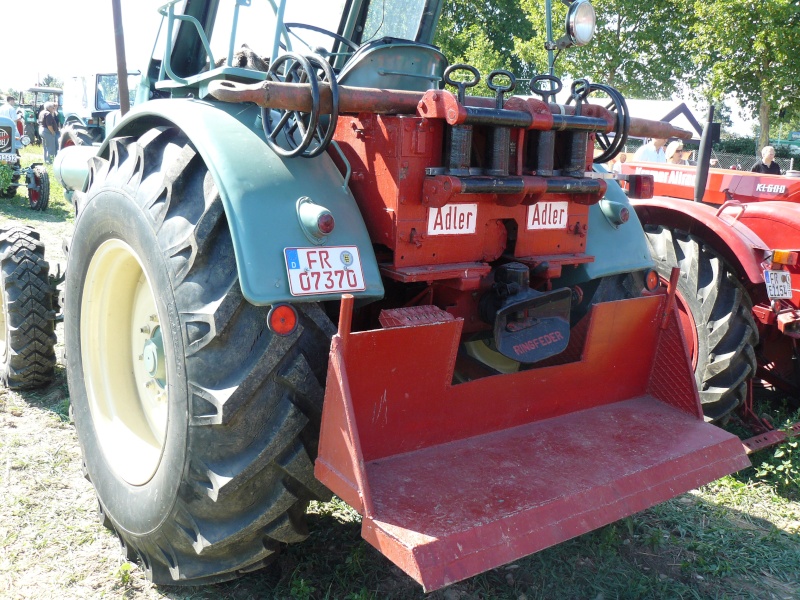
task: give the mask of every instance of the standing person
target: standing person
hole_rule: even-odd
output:
[[[660,138],[654,138],[649,142],[642,146],[635,152],[633,160],[643,162],[650,162],[663,163],[667,162],[664,151],[664,147],[668,139]]]
[[[775,155],[775,149],[771,146],[765,146],[761,151],[762,159],[755,162],[751,169],[752,172],[770,174],[780,175],[781,173],[779,165],[774,161]]]
[[[681,141],[672,141],[667,147],[665,154],[666,161],[671,164],[686,165],[689,163],[682,158],[683,144]]]
[[[9,118],[14,122],[14,126],[19,132],[19,127],[18,122],[19,116],[17,112],[16,103],[16,98],[10,95],[6,97],[6,104],[0,106],[0,116]]]
[[[40,123],[40,134],[43,141],[44,161],[50,165],[54,159],[57,148],[57,139],[56,135],[58,126],[53,114],[53,102],[46,102],[43,110],[39,117]]]
[[[622,164],[626,162],[627,158],[627,154],[622,151],[616,158],[612,167],[612,172],[617,173],[622,173]]]

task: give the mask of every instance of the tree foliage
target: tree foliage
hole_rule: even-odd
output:
[[[758,115],[761,129],[759,148],[768,144],[770,121],[782,107],[793,113],[800,113],[800,100],[797,96],[797,80],[800,73],[800,54],[796,51],[800,44],[800,7],[797,0],[774,0],[770,2],[756,2],[752,0],[688,0],[698,15],[692,26],[693,37],[688,44],[696,65],[695,83],[712,98],[719,101],[732,95],[753,115]]]
[[[598,26],[595,39],[585,48],[571,48],[561,52],[556,65],[556,75],[574,78],[585,77],[617,87],[626,95],[643,98],[669,98],[692,64],[691,57],[683,50],[692,25],[693,13],[684,0],[656,0],[646,3],[635,0],[594,0]],[[445,3],[437,42],[452,61],[471,63],[484,73],[496,68],[509,68],[520,77],[529,78],[534,74],[547,72],[545,0],[472,0],[464,1],[450,0]],[[556,39],[563,34],[567,7],[553,0],[553,34]]]

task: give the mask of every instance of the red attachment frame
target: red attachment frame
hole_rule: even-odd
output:
[[[596,305],[592,310],[584,344],[577,361],[453,385],[453,373],[463,324],[460,319],[422,325],[349,333],[346,325],[332,343],[316,477],[363,515],[362,536],[430,591],[584,533],[749,465],[738,438],[704,422],[680,329],[674,317],[661,329],[666,300],[662,295]]]

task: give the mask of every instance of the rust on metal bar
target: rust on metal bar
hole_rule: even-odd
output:
[[[417,114],[418,107],[425,108],[419,115],[434,118],[445,118],[452,123],[463,121],[466,117],[466,107],[455,102],[447,102],[453,95],[445,91],[431,91],[426,93],[346,86],[339,86],[340,113],[368,112],[374,114]],[[250,102],[266,108],[309,112],[311,108],[310,85],[269,81],[252,84],[246,84],[224,80],[209,82],[209,93],[218,100],[235,103]],[[690,139],[691,133],[668,123],[631,117],[630,135],[641,137],[654,137]],[[507,109],[527,110],[531,116],[531,128],[546,130],[552,126],[553,115],[543,115],[542,102],[532,98],[511,97],[506,104]],[[320,81],[320,109],[323,114],[329,114],[332,108],[330,86]],[[487,107],[494,101],[490,98],[467,97],[465,105],[472,107]],[[550,105],[550,112],[567,115],[574,115],[574,106]],[[599,112],[592,117],[605,118]],[[441,110],[455,114],[440,114]]]
[[[310,112],[311,108],[310,84],[303,84],[266,81],[255,84],[244,84],[231,81],[211,81],[209,85],[209,93],[219,100],[226,102],[251,102],[266,108]],[[345,86],[339,86],[339,94],[340,112],[347,113],[369,112],[375,114],[414,114],[422,97],[422,93],[414,92]],[[319,82],[321,114],[329,114],[332,108],[330,87],[327,83]]]

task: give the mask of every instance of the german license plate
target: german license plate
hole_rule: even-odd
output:
[[[16,163],[19,160],[18,156],[12,153],[0,153],[0,162]]]
[[[771,300],[786,299],[792,299],[791,280],[790,273],[786,271],[778,271],[764,270],[764,277],[767,289],[768,295]]]
[[[357,246],[337,246],[339,247],[293,248],[285,248],[284,253],[289,277],[290,291],[293,296],[316,295],[355,291],[362,291],[366,289],[359,252]]]

